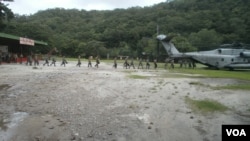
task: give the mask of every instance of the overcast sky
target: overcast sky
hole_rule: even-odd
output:
[[[22,15],[28,15],[33,14],[39,11],[40,10],[45,10],[49,8],[54,8],[58,7],[68,9],[77,8],[75,9],[96,10],[111,10],[117,8],[127,8],[137,6],[143,7],[146,6],[151,6],[158,3],[166,1],[167,0],[14,0],[14,2],[4,2],[5,4],[9,4],[9,8],[15,13]]]

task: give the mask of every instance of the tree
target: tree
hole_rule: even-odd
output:
[[[205,50],[212,49],[216,47],[221,44],[222,40],[222,39],[219,35],[215,30],[202,29],[201,31],[200,29],[200,31],[196,33],[192,33],[189,38],[189,41],[200,51]]]
[[[14,15],[12,11],[10,11],[12,10],[8,8],[7,5],[3,4],[0,0],[0,31],[2,31],[6,25],[7,25],[10,20],[14,18]]]
[[[249,10],[250,4],[250,0],[174,0],[170,2],[165,2],[149,7],[140,8],[136,7],[133,8],[97,11],[95,10],[91,11],[57,8],[40,11],[32,15],[27,16],[23,15],[15,15],[14,19],[10,21],[6,27],[0,25],[1,30],[7,33],[14,34],[48,42],[50,48],[56,47],[64,54],[68,56],[75,56],[84,53],[94,55],[98,54],[102,56],[107,52],[115,56],[119,54],[140,57],[144,51],[153,55],[157,54],[157,42],[151,38],[156,36],[156,25],[160,26],[159,34],[166,34],[173,33],[178,35],[172,40],[180,51],[207,50],[216,47],[221,43],[230,43],[234,41],[240,41],[244,43],[250,43],[250,14]],[[161,46],[159,55],[165,55],[166,51]],[[43,53],[46,49],[39,50]],[[4,23],[8,22],[4,17]],[[1,22],[3,21],[1,17]]]
[[[80,42],[77,47],[76,49],[75,47],[75,54],[79,54],[79,55],[87,57],[86,54],[85,49],[86,47],[86,43],[84,42]]]
[[[90,56],[105,56],[107,52],[106,48],[104,46],[103,42],[98,41],[94,40],[88,42],[87,43],[84,48],[83,50],[87,57]]]
[[[172,41],[177,48],[180,52],[186,52],[195,51],[196,49],[196,48],[192,46],[192,45],[186,37],[179,35],[181,36],[177,36],[172,39]]]

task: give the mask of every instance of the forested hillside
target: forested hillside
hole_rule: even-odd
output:
[[[80,54],[84,56],[94,55],[106,56],[108,52],[111,57],[118,55],[127,55],[136,57],[142,55],[143,52],[156,56],[157,41],[155,40],[157,33],[157,25],[159,25],[159,32],[164,34],[175,35],[173,41],[180,51],[203,50],[212,49],[223,43],[231,43],[236,41],[244,43],[250,43],[250,0],[174,0],[174,1],[162,3],[149,7],[135,7],[127,9],[117,9],[110,11],[89,11],[73,9],[68,10],[56,8],[38,12],[32,15],[27,16],[23,15],[15,15],[15,17],[2,32],[8,33],[31,38],[38,39],[48,42],[49,46],[33,50],[37,53],[47,53],[50,48],[57,47],[62,55],[72,56],[76,56]],[[166,53],[161,46],[160,55],[165,55]]]

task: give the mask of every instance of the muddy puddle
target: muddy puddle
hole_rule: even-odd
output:
[[[2,90],[6,90],[10,88],[11,86],[8,84],[0,84],[0,92]]]
[[[15,132],[15,127],[17,127],[19,123],[25,119],[28,115],[28,113],[24,112],[17,112],[10,115],[10,117],[6,119],[0,119],[0,139],[4,141],[5,140],[6,140],[10,139]]]

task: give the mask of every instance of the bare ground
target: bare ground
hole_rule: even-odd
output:
[[[66,67],[56,67],[38,66],[37,70],[32,67],[18,64],[1,65],[0,69],[0,141],[58,141],[78,140],[91,141],[136,141],[181,141],[185,140],[200,141],[221,141],[221,124],[250,124],[250,98],[249,91],[221,90],[214,90],[205,86],[191,85],[190,82],[200,82],[209,85],[216,85],[236,83],[237,81],[229,79],[204,79],[179,77],[175,78],[166,76],[173,75],[167,70],[127,70],[122,68],[114,69],[111,64],[102,63],[99,68],[87,68],[86,62],[81,68],[75,66],[77,62],[69,62]],[[195,99],[213,99],[230,108],[226,112],[220,113],[218,112],[205,115],[193,112],[184,100],[186,96]],[[131,75],[145,76],[145,79],[135,79]]]

